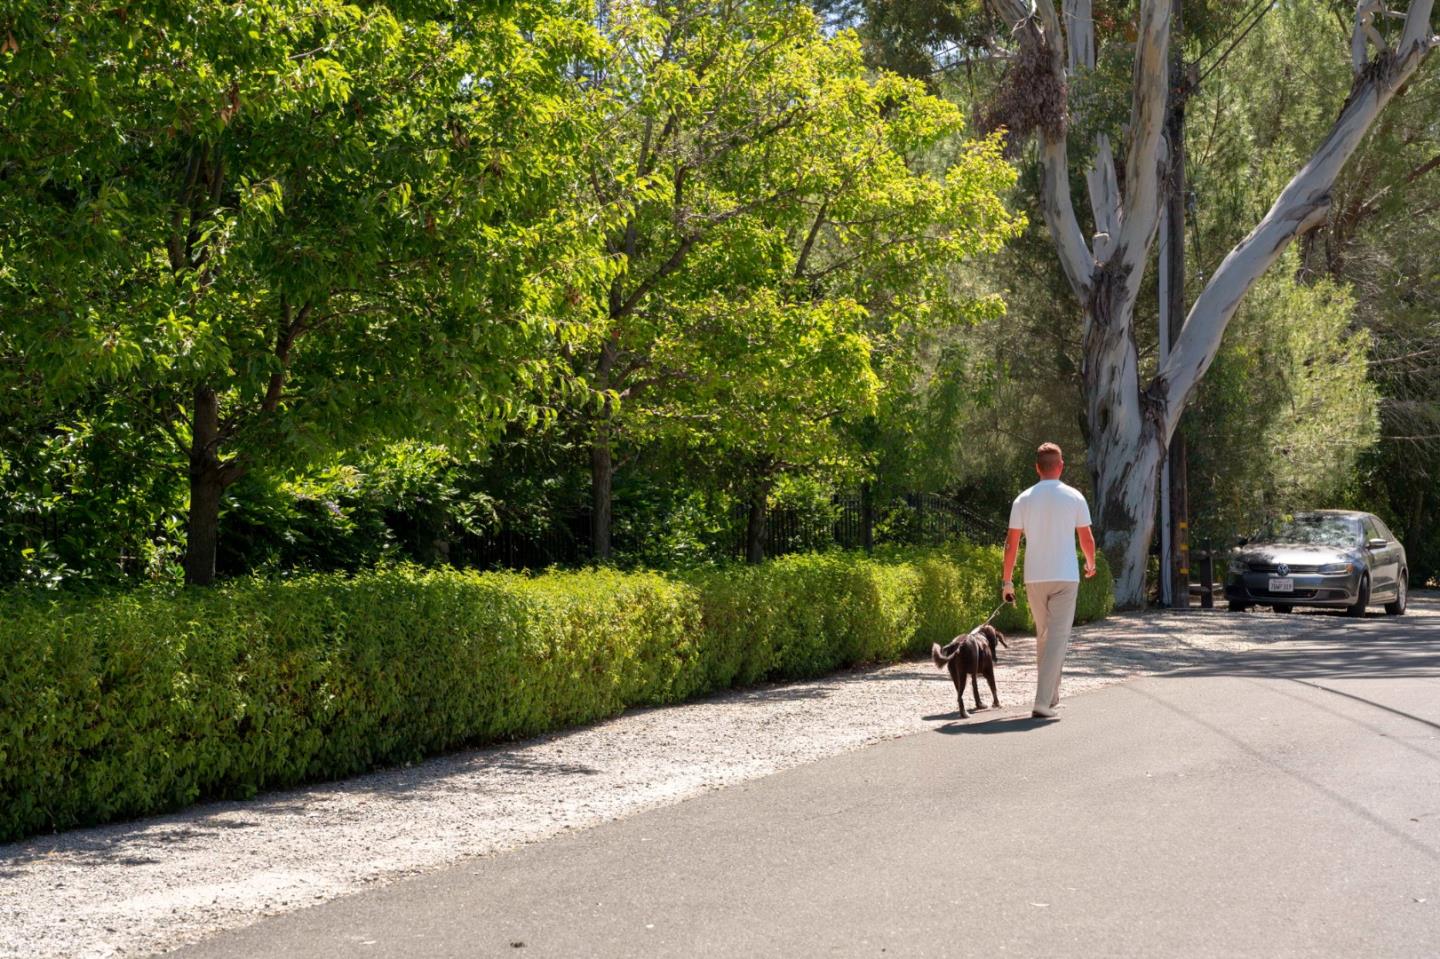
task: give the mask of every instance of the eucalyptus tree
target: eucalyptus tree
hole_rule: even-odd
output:
[[[1090,0],[1065,0],[1059,12],[1053,0],[991,0],[991,7],[1014,32],[1024,89],[1039,142],[1041,208],[1070,288],[1082,307],[1085,420],[1102,543],[1116,571],[1117,600],[1132,607],[1143,601],[1145,563],[1153,527],[1157,470],[1185,404],[1217,354],[1226,326],[1245,295],[1295,238],[1328,215],[1334,181],[1386,105],[1410,78],[1433,46],[1430,0],[1412,0],[1402,20],[1389,22],[1379,0],[1360,0],[1351,29],[1349,97],[1312,155],[1284,188],[1255,228],[1227,254],[1189,308],[1183,329],[1156,375],[1142,383],[1134,331],[1135,305],[1159,221],[1164,159],[1162,134],[1170,78],[1171,0],[1142,0],[1136,25],[1129,121],[1122,164],[1117,159],[1108,131],[1095,133],[1084,149],[1086,182],[1093,232],[1087,237],[1072,201],[1070,148],[1066,138],[1068,85],[1096,68],[1096,34]]]
[[[170,435],[190,483],[186,580],[205,584],[213,578],[219,513],[226,488],[255,466],[293,464],[366,438],[504,421],[525,390],[548,373],[549,343],[580,334],[587,314],[572,292],[605,272],[593,244],[566,212],[567,166],[586,134],[586,117],[574,110],[572,64],[594,52],[588,11],[559,2],[472,4],[453,0],[356,6],[325,0],[155,2],[94,7],[49,0],[23,0],[0,15],[0,340],[10,384],[56,404],[96,385],[123,397]]]
[[[893,74],[868,74],[854,34],[826,36],[808,7],[770,0],[686,0],[659,3],[638,1],[607,6],[607,54],[595,68],[594,111],[609,118],[587,159],[596,206],[628,211],[606,240],[622,270],[595,294],[605,306],[607,330],[596,350],[581,356],[600,401],[591,421],[592,543],[596,558],[608,557],[615,440],[639,441],[680,424],[703,422],[723,434],[694,440],[734,451],[754,477],[747,499],[760,499],[778,470],[839,455],[833,439],[816,434],[834,427],[812,395],[853,396],[834,411],[838,420],[869,414],[872,375],[847,361],[812,364],[814,356],[861,356],[848,347],[829,354],[816,337],[871,349],[876,320],[937,322],[976,307],[957,305],[930,281],[945,262],[997,247],[1015,228],[1000,196],[1014,180],[993,142],[956,146],[950,170],[930,170],[923,162],[928,149],[959,138],[963,125],[958,109]],[[712,404],[725,392],[735,398],[734,417]],[[809,380],[820,372],[851,381],[837,386]],[[749,384],[754,395],[738,398],[741,383]]]

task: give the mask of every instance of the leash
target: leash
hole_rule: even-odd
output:
[[[1001,604],[997,606],[980,626],[989,625],[999,612],[1006,606],[1010,604],[1002,600]],[[976,627],[978,630],[980,627]]]

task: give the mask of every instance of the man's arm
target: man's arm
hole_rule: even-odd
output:
[[[1091,527],[1087,525],[1080,527],[1076,527],[1081,549],[1086,559],[1084,574],[1085,578],[1090,578],[1097,574],[1095,544]]]
[[[1002,583],[1002,598],[1007,602],[1014,602],[1015,596],[1013,584],[1013,571],[1016,561],[1023,530],[1009,527],[1004,552]]]

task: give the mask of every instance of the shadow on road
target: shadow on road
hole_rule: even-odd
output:
[[[936,728],[934,732],[950,735],[973,734],[988,735],[1025,732],[1054,725],[1055,720],[1036,719],[1029,716],[1013,716],[978,722],[952,722]]]

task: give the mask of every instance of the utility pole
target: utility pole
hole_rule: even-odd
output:
[[[1186,184],[1184,130],[1185,104],[1197,81],[1195,65],[1186,65],[1183,56],[1182,0],[1172,0],[1172,28],[1170,86],[1166,120],[1168,159],[1159,243],[1160,354],[1162,363],[1183,327],[1186,306],[1184,242]],[[1161,602],[1172,608],[1189,607],[1189,580],[1188,503],[1186,450],[1182,432],[1177,427],[1161,471]]]

